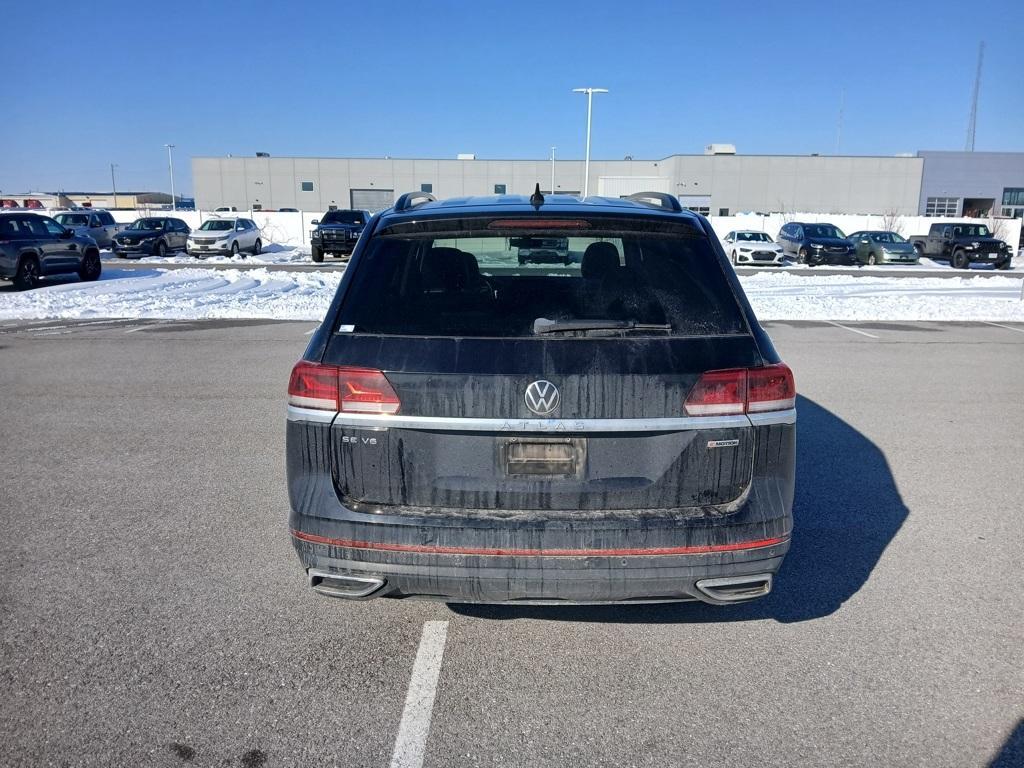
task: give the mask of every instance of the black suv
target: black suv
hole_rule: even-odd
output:
[[[370,220],[370,215],[367,211],[357,210],[334,210],[326,212],[322,219],[311,221],[316,228],[311,233],[312,261],[322,263],[325,253],[337,257],[351,254],[365,225]]]
[[[25,212],[0,212],[0,278],[12,280],[19,289],[35,288],[43,276],[75,272],[83,281],[97,280],[101,273],[100,251],[96,241],[89,236],[76,234],[74,230],[66,228],[49,217]]]
[[[460,602],[611,602],[698,600],[722,605],[766,595],[790,543],[794,486],[795,389],[792,374],[760,327],[709,223],[667,195],[649,192],[623,199],[539,195],[531,197],[461,198],[438,203],[429,195],[412,192],[369,222],[323,322],[292,372],[289,388],[286,456],[292,540],[313,590],[336,597],[417,596]],[[518,264],[518,238],[566,238],[582,261],[547,269]]]
[[[181,219],[164,217],[147,217],[136,220],[114,238],[113,251],[118,258],[125,258],[131,255],[153,255],[162,257],[173,251],[186,251],[188,238],[191,231],[190,227]]]
[[[782,247],[784,254],[794,256],[799,263],[814,266],[824,264],[833,264],[852,265],[859,264],[856,254],[856,248],[837,226],[826,223],[814,223],[792,222],[784,225],[778,234],[777,241]]]

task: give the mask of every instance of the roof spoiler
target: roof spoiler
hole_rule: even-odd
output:
[[[430,193],[419,191],[421,192],[410,192],[402,194],[394,204],[394,211],[399,212],[409,210],[420,204],[436,201],[436,197]]]
[[[646,191],[631,194],[626,196],[626,199],[658,208],[678,213],[684,211],[677,198],[670,194],[661,192]]]

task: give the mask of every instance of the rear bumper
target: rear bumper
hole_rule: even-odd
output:
[[[328,537],[312,538],[293,531],[293,542],[313,589],[324,594],[359,599],[384,596],[433,598],[452,602],[487,603],[600,603],[680,601],[695,600],[716,604],[742,602],[768,594],[790,544],[788,538],[777,537],[752,548],[694,554],[558,555],[467,554],[385,550],[345,545],[366,542],[333,541]]]

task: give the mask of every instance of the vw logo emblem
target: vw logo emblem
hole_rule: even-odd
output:
[[[542,416],[550,414],[557,408],[560,398],[558,390],[554,384],[546,380],[540,380],[530,383],[525,392],[525,402],[529,409],[534,413]]]

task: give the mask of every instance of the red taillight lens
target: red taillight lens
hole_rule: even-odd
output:
[[[400,402],[394,390],[382,372],[378,370],[327,365],[301,361],[293,368],[289,384],[289,404],[303,408],[360,413],[396,414],[400,407]]]
[[[742,414],[745,407],[746,397],[747,374],[745,368],[707,372],[702,375],[688,395],[685,402],[685,409],[688,415],[695,416]]]
[[[796,390],[794,377],[789,367],[784,364],[776,364],[758,368],[748,369],[747,395],[748,399],[747,411],[751,413],[768,411],[787,410],[795,407]]]
[[[796,390],[793,374],[786,364],[775,364],[758,368],[711,371],[703,374],[687,396],[684,407],[687,414],[693,416],[725,415],[786,410],[795,407]]]

